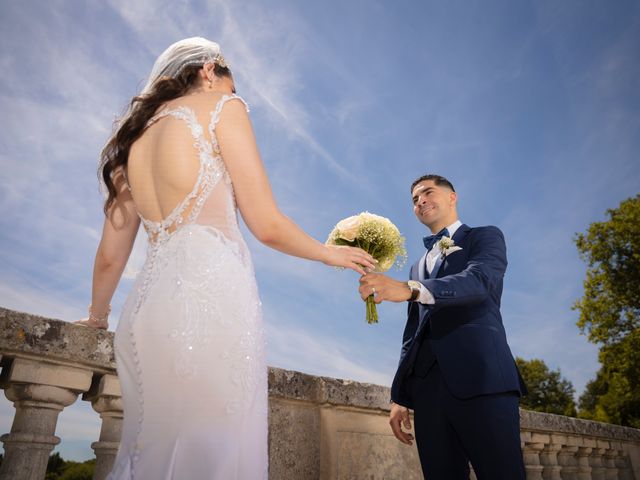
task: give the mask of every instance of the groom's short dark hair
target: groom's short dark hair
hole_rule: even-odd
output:
[[[434,174],[428,174],[422,176],[418,178],[412,183],[410,192],[413,193],[413,190],[418,183],[425,181],[429,181],[427,180],[433,181],[435,185],[440,186],[446,186],[454,192],[456,192],[452,184],[449,180],[442,176]]]

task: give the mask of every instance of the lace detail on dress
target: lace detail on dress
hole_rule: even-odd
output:
[[[198,176],[191,191],[163,220],[156,222],[141,218],[149,237],[149,248],[146,262],[127,303],[116,337],[120,377],[123,384],[123,400],[127,407],[123,428],[123,438],[111,478],[164,478],[169,471],[177,478],[267,478],[268,464],[268,393],[264,331],[259,300],[251,258],[238,226],[237,211],[231,180],[222,159],[215,132],[223,104],[235,97],[221,98],[211,115],[211,125],[200,125],[193,110],[183,107],[162,110],[149,121],[150,126],[168,114],[188,124],[199,161]],[[180,122],[169,120],[168,131],[179,134],[180,145],[191,144],[191,140]],[[173,405],[181,416],[167,415],[166,405]],[[223,439],[224,449],[216,448]]]
[[[141,216],[142,221],[152,243],[167,237],[184,223],[192,223],[199,213],[206,199],[221,177],[227,173],[219,153],[219,147],[214,158],[212,143],[208,142],[204,136],[202,126],[198,123],[195,113],[189,107],[178,107],[174,109],[164,109],[148,121],[147,127],[164,117],[170,115],[186,121],[194,138],[194,147],[198,149],[200,158],[200,167],[197,180],[192,190],[182,201],[166,218],[159,222],[150,221]],[[184,213],[190,205],[192,207],[187,219],[184,218]],[[195,199],[195,204],[191,201]]]
[[[159,252],[167,241],[182,225],[192,223],[197,217],[209,195],[221,178],[225,178],[225,182],[229,177],[217,147],[214,150],[213,142],[208,142],[204,135],[204,130],[198,122],[194,110],[183,106],[172,109],[165,108],[151,118],[147,123],[147,128],[165,116],[170,115],[187,122],[194,140],[194,146],[199,152],[200,165],[197,179],[192,190],[172,211],[166,218],[158,222],[149,220],[139,215],[142,223],[149,237],[149,251],[147,261],[143,270],[144,278],[134,312],[137,312],[146,299],[146,295],[161,267],[157,259]],[[184,218],[185,212],[190,208],[188,216]],[[222,104],[226,96],[218,102]]]
[[[222,109],[225,103],[232,100],[238,100],[243,103],[247,112],[251,111],[248,105],[241,97],[235,95],[226,95],[221,98],[216,107],[211,113],[208,130],[211,140],[213,151],[219,155],[221,153],[215,131],[216,126],[219,122]],[[230,192],[230,200],[227,205],[227,209],[226,214],[228,223],[238,229],[237,205],[234,188],[230,177],[225,168],[223,179],[229,188]]]

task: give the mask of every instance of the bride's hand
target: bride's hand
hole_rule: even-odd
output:
[[[372,256],[365,251],[356,247],[326,245],[328,253],[326,259],[322,261],[327,265],[352,269],[362,275],[366,274],[367,270],[372,271],[375,269],[377,262]]]

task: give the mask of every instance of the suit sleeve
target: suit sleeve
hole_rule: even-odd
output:
[[[407,302],[407,320],[403,334],[402,347],[400,357],[400,363],[405,356],[411,344],[418,325],[418,308],[416,302]],[[413,272],[415,267],[412,267],[411,271],[410,278],[414,278]]]
[[[473,237],[469,243],[470,250],[466,266],[461,272],[443,277],[425,280],[423,284],[433,295],[435,299],[435,308],[450,306],[464,306],[483,302],[493,293],[498,293],[507,266],[506,247],[503,234],[496,226],[474,228]]]

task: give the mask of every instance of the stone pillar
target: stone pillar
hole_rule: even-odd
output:
[[[577,457],[578,447],[570,445],[563,445],[561,449],[558,453],[558,463],[561,469],[560,473],[562,480],[579,480],[578,473],[578,461]]]
[[[600,447],[600,441],[598,441],[598,447],[593,449],[589,458],[589,462],[592,469],[591,476],[591,480],[605,480],[605,473],[604,456],[606,449]]]
[[[589,462],[589,457],[591,453],[592,447],[580,446],[576,455],[578,466],[578,474],[577,476],[578,480],[591,480],[591,475],[592,469]]]
[[[618,470],[615,459],[616,459],[618,453],[617,450],[611,449],[607,449],[604,454],[605,474],[605,480],[619,480]]]
[[[23,358],[15,358],[10,365],[8,376],[3,370],[3,381],[2,386],[8,399],[14,402],[16,410],[10,434],[1,435],[0,439],[4,444],[5,455],[0,471],[0,480],[42,480],[45,476],[48,459],[52,450],[61,440],[54,435],[59,412],[75,401],[79,393],[87,390],[91,383],[92,372],[84,369]]]
[[[540,454],[544,448],[545,443],[534,441],[530,432],[521,432],[522,444],[522,448],[524,460],[526,475],[527,480],[543,480],[542,472],[544,468],[541,464],[540,459]]]
[[[123,410],[120,385],[117,376],[110,374],[105,374],[100,377],[99,381],[95,382],[90,391],[83,396],[84,400],[90,401],[94,410],[99,413],[102,422],[99,440],[91,444],[96,456],[96,461],[93,480],[104,480],[111,470],[116,456],[121,436],[123,417]]]
[[[633,475],[631,471],[628,458],[625,453],[621,446],[617,451],[617,455],[615,459],[616,466],[618,470],[618,476],[619,480],[633,480]]]
[[[558,463],[558,453],[562,447],[560,444],[550,443],[546,443],[540,455],[540,461],[544,468],[542,474],[544,480],[562,480],[560,473],[561,468]]]

